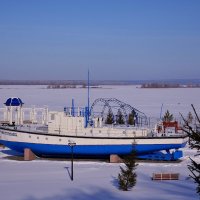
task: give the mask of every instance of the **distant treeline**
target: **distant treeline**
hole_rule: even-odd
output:
[[[86,81],[80,80],[0,80],[0,85],[81,85],[86,84]]]
[[[141,85],[141,88],[199,88],[200,86],[200,84],[191,84],[183,85],[179,84],[167,83],[145,83]]]
[[[70,85],[68,86],[77,85],[87,85],[87,80],[0,80],[0,85],[58,85]],[[118,81],[100,80],[96,80],[98,81],[91,80],[90,83],[91,86],[104,85],[132,85],[134,84],[130,81]]]
[[[76,85],[49,85],[48,84],[47,89],[61,89],[72,88],[76,88]]]
[[[179,87],[183,85],[187,85],[193,87],[199,87],[200,83],[200,79],[179,79],[175,80],[171,79],[173,80],[91,80],[90,83],[91,86],[100,85],[138,85],[155,84],[155,87],[157,84],[162,85],[170,85],[174,86]],[[0,80],[0,85],[87,85],[87,80]]]
[[[57,85],[53,84],[55,85],[49,85],[48,84],[47,89],[60,89],[75,88],[85,88],[89,87],[85,84],[81,85]],[[96,85],[90,85],[90,88],[99,88],[97,89],[102,88],[100,86]]]

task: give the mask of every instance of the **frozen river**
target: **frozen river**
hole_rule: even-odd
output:
[[[149,117],[153,117],[160,118],[161,105],[163,104],[163,108],[162,115],[168,109],[177,119],[180,117],[180,113],[187,115],[191,108],[192,103],[198,111],[200,108],[200,88],[182,88],[160,89],[141,89],[140,86],[111,86],[107,85],[100,88],[91,88],[90,102],[92,103],[95,99],[100,98],[116,98],[126,103],[127,103],[145,113]],[[0,86],[0,107],[2,107],[4,102],[10,97],[17,97],[21,98],[24,103],[24,107],[29,107],[33,105],[37,107],[43,107],[44,105],[48,106],[50,110],[62,110],[66,106],[70,106],[73,97],[75,100],[75,105],[83,107],[87,105],[87,89],[82,88],[70,89],[45,89],[48,87],[43,85],[41,86],[17,86],[13,85],[11,86]]]

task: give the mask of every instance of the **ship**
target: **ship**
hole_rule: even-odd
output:
[[[24,102],[18,97],[12,97],[7,99],[4,105],[4,119],[0,123],[0,143],[11,149],[21,153],[26,149],[30,149],[33,153],[39,157],[70,157],[73,146],[74,157],[81,158],[106,158],[115,155],[122,157],[135,151],[139,159],[162,160],[179,160],[183,155],[182,148],[186,145],[188,138],[176,121],[172,122],[157,122],[153,128],[149,126],[148,119],[145,114],[128,104],[114,98],[103,98],[95,100],[93,104],[89,107],[89,99],[87,107],[74,107],[74,101],[72,98],[72,106],[63,108],[63,111],[49,111],[46,107],[40,110],[42,120],[39,124],[35,116],[37,112],[36,108],[28,109],[24,108]],[[29,120],[25,119],[25,112],[29,111]],[[118,110],[115,114],[113,109]],[[101,108],[96,108],[101,104]]]

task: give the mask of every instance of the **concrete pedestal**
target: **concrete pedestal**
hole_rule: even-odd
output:
[[[110,163],[121,163],[122,161],[122,159],[116,154],[111,154],[110,157]]]
[[[27,161],[35,160],[36,156],[35,155],[31,150],[31,149],[26,148],[25,150],[24,148],[24,160]]]

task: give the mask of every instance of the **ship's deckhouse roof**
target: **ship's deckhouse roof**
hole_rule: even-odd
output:
[[[20,98],[16,97],[10,97],[12,98],[8,98],[6,102],[4,104],[7,106],[22,106],[24,104]]]

